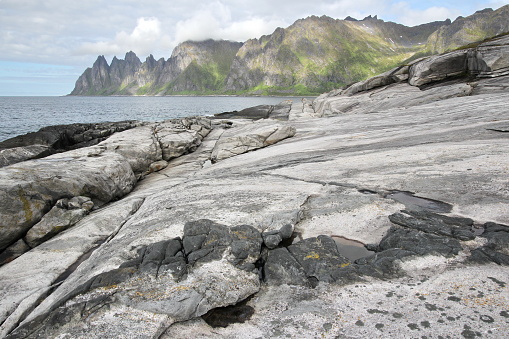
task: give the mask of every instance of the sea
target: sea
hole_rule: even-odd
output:
[[[29,97],[0,97],[0,142],[18,135],[36,131],[45,126],[78,123],[116,122],[126,120],[155,121],[192,116],[209,116],[218,113],[233,111],[264,104],[273,105],[285,100],[300,101],[301,98],[271,97],[204,96],[200,97],[190,96],[134,97],[89,97],[81,96],[43,97],[39,96]]]

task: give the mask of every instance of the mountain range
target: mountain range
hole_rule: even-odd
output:
[[[151,55],[143,62],[132,52],[128,52],[123,59],[114,58],[109,65],[104,56],[99,56],[91,68],[87,68],[77,81],[74,89],[70,95],[202,95],[219,94],[252,95],[316,95],[378,74],[416,58],[449,51],[489,37],[509,31],[509,4],[496,10],[484,9],[469,16],[410,27],[369,16],[361,20],[348,17],[343,20],[313,16],[298,20],[287,28],[277,28],[272,34],[249,40],[244,43],[220,40],[188,41],[179,44],[173,51],[169,59],[156,59]]]

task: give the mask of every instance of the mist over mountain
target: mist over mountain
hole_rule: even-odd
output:
[[[99,56],[95,63],[80,76],[71,95],[195,95],[218,94],[257,95],[314,95],[355,82],[386,71],[412,58],[445,52],[501,33],[509,31],[509,5],[496,10],[486,9],[467,17],[459,17],[453,21],[447,20],[410,27],[369,16],[361,20],[348,17],[343,21],[325,16],[319,17],[313,16],[298,20],[288,28],[277,28],[272,34],[249,40],[243,43],[220,40],[188,41],[178,44],[167,61],[163,58],[157,60],[151,55],[143,62],[132,52],[128,52],[123,60],[114,57],[110,65],[103,56]]]

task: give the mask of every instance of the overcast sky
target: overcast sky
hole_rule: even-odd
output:
[[[221,39],[241,41],[271,33],[278,27],[287,27],[298,19],[313,15],[324,15],[341,19],[350,16],[361,19],[368,15],[377,15],[381,19],[411,26],[436,20],[455,19],[458,15],[466,16],[486,7],[497,8],[509,3],[509,0],[283,0],[170,0],[0,0],[0,96],[17,95],[64,95],[71,92],[79,75],[96,60],[98,55],[105,55],[109,61],[115,55],[121,59],[130,50],[134,51],[143,62],[149,54],[167,59],[176,45],[186,40]]]

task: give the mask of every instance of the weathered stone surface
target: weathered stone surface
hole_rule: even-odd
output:
[[[509,226],[492,222],[484,223],[484,231],[480,236],[487,239],[487,243],[480,248],[476,249],[472,252],[471,260],[474,262],[479,262],[483,263],[490,262],[494,262],[500,265],[509,265]]]
[[[128,163],[132,170],[138,177],[149,168],[150,164],[162,158],[162,151],[156,135],[153,126],[143,126],[124,132],[117,133],[113,135],[105,141],[98,145],[108,153],[113,153],[121,155]]]
[[[308,286],[309,282],[307,278],[304,270],[295,258],[290,253],[287,248],[278,248],[268,252],[267,258],[264,267],[264,278],[267,283],[273,285],[279,285],[283,284]]]
[[[213,149],[211,157],[212,162],[216,162],[237,155],[251,151],[268,146],[295,135],[296,131],[294,127],[289,125],[274,124],[273,122],[265,122],[254,125],[250,124],[235,128],[225,131]]]
[[[88,124],[77,124],[50,126],[42,128],[38,131],[19,136],[0,142],[0,167],[31,159],[43,157],[52,154],[73,149],[94,145],[104,140],[114,133],[133,128],[143,124],[136,121],[122,121],[124,122]]]
[[[509,38],[507,35],[488,42],[482,43],[476,48],[468,51],[468,68],[471,73],[483,78],[487,77],[487,78],[500,76],[509,74]]]
[[[22,239],[21,239],[16,242],[4,250],[0,255],[0,265],[3,265],[15,259],[31,249],[31,247]]]
[[[350,262],[344,257],[339,254],[335,241],[330,237],[322,235],[315,238],[309,238],[301,241],[288,247],[290,253],[302,267],[308,279],[314,279],[318,282],[326,282],[330,283],[336,281],[333,277],[334,271],[340,268],[348,266]]]
[[[143,200],[139,198],[127,198],[91,213],[72,228],[73,232],[63,232],[0,268],[0,278],[2,282],[0,292],[0,309],[4,310],[0,315],[0,336],[5,336],[25,318],[27,314],[31,312],[37,304],[47,296],[47,292],[51,290],[54,283],[61,279],[68,283],[71,282],[64,278],[74,271],[73,265],[87,259],[95,248],[113,234],[117,233],[129,217],[138,210]],[[68,295],[85,281],[80,276],[71,290],[65,289],[64,295]],[[102,272],[92,267],[88,272],[93,276]],[[52,298],[45,298],[46,303]],[[56,294],[50,296],[55,298]]]
[[[467,50],[461,50],[453,52],[430,57],[424,60],[414,64],[410,67],[408,83],[413,86],[421,86],[428,83],[442,80],[447,78],[461,75],[467,73]]]
[[[463,249],[458,241],[451,238],[438,236],[410,229],[392,228],[380,243],[378,248],[382,251],[395,248],[416,253],[420,255],[435,254],[451,257],[458,254]]]
[[[28,145],[28,146],[8,148],[4,149],[0,149],[0,167],[2,167],[20,162],[31,159],[36,158],[42,157],[50,154],[50,146],[44,145]]]
[[[210,131],[211,127],[211,123],[209,119],[196,117],[198,118],[193,118],[175,119],[166,121],[162,124],[156,126],[155,131],[162,150],[162,159],[168,161],[188,153],[194,152],[201,143],[203,139]]]
[[[401,213],[397,213],[388,217],[394,223],[399,225],[428,233],[450,237],[456,238],[463,241],[469,240],[473,240],[475,236],[472,230],[473,220],[468,218],[459,218],[449,217],[430,212],[423,211],[419,212],[411,211],[405,211],[406,215]]]
[[[93,202],[88,197],[75,197],[68,201],[59,200],[53,208],[47,213],[43,217],[40,221],[29,230],[24,238],[25,241],[32,249],[57,234],[73,226],[86,215],[87,215],[93,206]]]
[[[423,90],[404,82],[394,84],[364,92],[360,92],[352,96],[340,95],[342,94],[318,97],[313,103],[313,106],[318,115],[326,117],[339,114],[374,113],[386,110],[400,108],[406,108],[443,100],[456,97],[468,96],[473,92],[473,88],[468,84],[462,83],[458,83],[448,86],[434,87]]]
[[[4,249],[22,236],[46,214],[57,200],[68,197],[89,196],[98,207],[112,200],[122,197],[132,190],[138,179],[148,172],[151,164],[157,161],[162,160],[163,156],[170,157],[195,150],[210,129],[210,121],[205,118],[187,118],[178,120],[173,120],[153,125],[142,126],[127,131],[116,133],[104,141],[94,146],[74,150],[37,160],[27,161],[17,165],[3,168],[0,172],[0,215],[1,219],[0,228],[0,250]],[[61,141],[55,134],[47,131],[41,135],[50,139],[52,147],[57,147]],[[174,135],[182,135],[183,133],[193,137],[177,144],[167,141]],[[97,132],[106,136],[109,132],[113,133],[117,129],[112,129],[107,132]],[[130,123],[123,127],[134,127]],[[36,243],[31,238],[32,246]]]
[[[311,337],[333,338],[338,337],[357,338],[361,336],[376,337],[433,337],[437,336],[462,337],[470,335],[467,331],[478,332],[483,336],[504,337],[505,333],[504,325],[507,320],[507,313],[502,306],[497,306],[504,300],[507,287],[507,271],[504,267],[489,265],[481,266],[455,267],[438,275],[431,275],[425,279],[421,276],[412,278],[406,277],[383,281],[359,282],[338,288],[336,284],[323,284],[314,289],[299,286],[279,285],[264,286],[246,305],[254,307],[254,316],[244,324],[233,324],[224,328],[219,327],[213,328],[200,319],[174,324],[160,337],[164,339],[183,337],[231,338],[247,336],[253,338],[299,338],[307,334]]]
[[[254,265],[260,252],[261,240],[260,233],[250,226],[227,227],[208,220],[199,220],[185,224],[183,241],[178,238],[151,244],[137,249],[137,256],[131,260],[124,263],[118,268],[98,274],[80,285],[65,297],[74,299],[68,304],[106,306],[104,316],[126,313],[130,309],[164,315],[168,325],[173,322],[203,315],[211,309],[237,303],[257,291],[259,287],[258,274],[245,271],[249,264]],[[10,337],[26,337],[30,335],[52,335],[63,332],[72,335],[79,333],[89,333],[87,315],[75,308],[63,306],[52,310],[41,320],[37,318],[16,330]],[[192,259],[192,255],[203,249],[208,249],[216,255],[198,258],[200,265],[194,265],[198,261]],[[231,249],[233,265],[222,258],[222,254],[227,248]],[[207,237],[195,247],[193,239],[205,233]],[[121,329],[114,326],[108,336]],[[160,289],[160,284],[166,285],[165,289]],[[94,325],[95,331],[103,331]],[[209,264],[212,259],[216,261],[213,265]],[[93,319],[99,314],[95,310]],[[187,262],[193,266],[188,269]],[[51,331],[47,326],[51,324]],[[85,304],[83,298],[87,299]]]
[[[236,226],[230,228],[206,219],[186,223],[184,228],[183,247],[189,264],[202,263],[222,259],[225,249],[229,248],[234,257],[232,264],[246,270],[251,271],[255,269],[254,263],[258,260],[260,254],[262,241],[260,233],[251,226],[246,225]]]
[[[319,115],[315,113],[315,111],[313,108],[313,103],[312,101],[305,98],[302,98],[300,102],[301,103],[298,103],[294,102],[291,107],[291,109],[288,116],[288,120],[297,120],[318,117]]]
[[[20,164],[4,167],[0,172],[0,217],[0,232],[1,236],[0,248],[4,249],[23,235],[34,225],[41,220],[43,216],[57,200],[65,197],[82,196],[88,196],[98,206],[123,196],[133,189],[136,178],[130,165],[123,156],[112,152],[107,152],[98,145],[90,149],[77,150],[68,152],[64,155],[58,154],[43,159],[24,162]]]
[[[357,93],[366,91],[370,90],[374,88],[385,86],[395,83],[404,81],[408,79],[409,75],[409,66],[402,66],[393,69],[382,74],[354,84],[352,85],[342,92],[343,95],[352,95]]]
[[[207,160],[227,125],[220,121],[194,152],[169,161],[167,168],[147,175],[131,193],[112,204],[99,206],[75,225],[0,268],[0,336],[23,337],[215,337],[237,337],[247,334],[253,337],[351,336],[376,337],[398,333],[414,335],[419,327],[419,335],[460,337],[467,327],[502,337],[506,333],[488,321],[504,325],[507,276],[505,262],[507,246],[503,236],[509,216],[507,209],[507,133],[497,131],[503,128],[508,97],[506,92],[440,99],[441,95],[457,93],[467,84],[444,82],[422,90],[407,84],[395,84],[370,92],[357,93],[348,98],[371,96],[375,111],[366,115],[368,103],[352,113],[321,119],[300,119],[291,122],[299,132],[293,138],[233,159],[210,164]],[[405,226],[392,226],[388,217],[406,207],[387,196],[392,192],[410,192],[429,201],[447,201],[450,214],[401,214]],[[256,293],[246,304],[255,310],[250,320],[223,328],[211,328],[199,317],[214,308],[235,304]],[[341,248],[320,234],[347,238],[371,245],[378,252],[350,263],[340,261]],[[457,228],[469,228],[472,219],[476,226],[490,220],[497,224],[485,224],[485,236],[458,235]],[[239,128],[254,129],[267,123],[235,120],[228,132]],[[103,156],[116,157],[132,171],[131,165],[151,164],[155,161],[129,162],[110,148]],[[260,250],[263,240],[279,247]],[[406,109],[388,107],[404,100]],[[151,137],[146,147],[150,155],[153,146]],[[423,99],[425,94],[437,100],[431,103]],[[70,206],[64,201],[57,206]]]

